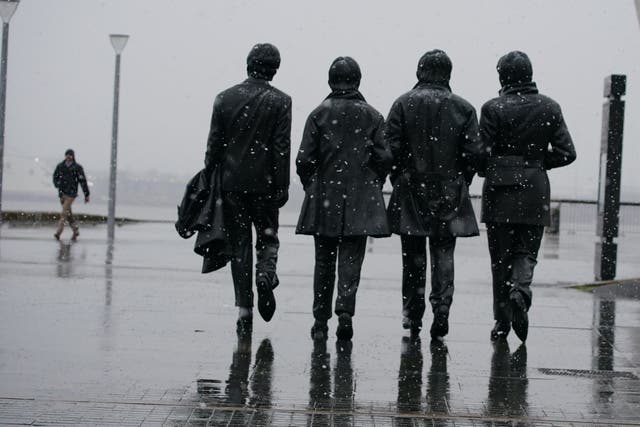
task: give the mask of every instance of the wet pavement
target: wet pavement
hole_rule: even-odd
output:
[[[3,228],[0,243],[0,424],[33,425],[336,425],[463,426],[640,425],[640,308],[637,283],[597,288],[593,293],[567,287],[593,280],[594,236],[583,233],[544,239],[536,274],[530,331],[526,347],[512,333],[507,341],[493,345],[488,338],[492,326],[490,270],[485,234],[473,239],[459,239],[456,252],[456,291],[450,317],[451,331],[443,344],[431,343],[426,330],[418,340],[411,340],[401,328],[401,248],[398,237],[371,241],[363,269],[354,324],[355,335],[351,344],[334,340],[336,318],[330,319],[330,339],[325,343],[310,340],[313,257],[312,238],[293,235],[293,228],[282,228],[276,316],[267,324],[256,315],[251,336],[235,335],[236,312],[229,268],[210,274],[200,275],[200,258],[192,252],[193,240],[180,240],[170,224],[154,223],[120,226],[112,253],[105,243],[105,227],[84,227],[78,243],[53,240],[53,228]],[[619,240],[619,278],[640,277],[640,234],[628,234]],[[431,324],[431,314],[425,314],[425,325]]]

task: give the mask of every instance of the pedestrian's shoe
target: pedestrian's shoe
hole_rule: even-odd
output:
[[[72,241],[76,241],[78,237],[80,234],[78,230],[74,230],[71,238]]]
[[[529,324],[526,304],[525,304],[523,296],[518,291],[510,295],[510,300],[512,312],[512,326],[516,334],[521,341],[526,341],[528,333],[528,328]]]
[[[273,316],[276,308],[276,303],[271,284],[266,278],[261,278],[257,280],[258,303],[258,310],[262,318],[267,322],[269,322]]]
[[[412,336],[418,336],[422,328],[422,322],[421,320],[411,319],[407,317],[403,317],[402,325],[403,329],[407,329],[410,330]]]
[[[53,235],[56,240],[60,240],[60,234],[56,233],[53,234],[55,235]]]
[[[350,314],[346,313],[341,313],[338,318],[338,326],[336,330],[336,335],[339,340],[350,340],[353,335],[352,318]]]
[[[448,318],[449,314],[449,308],[446,306],[439,306],[434,312],[434,317],[433,322],[430,329],[430,334],[432,339],[441,341],[443,337],[447,335],[449,330]]]
[[[316,319],[314,324],[311,329],[311,338],[314,340],[326,340],[328,337],[328,327],[326,321],[318,320]]]
[[[495,325],[491,332],[491,340],[496,341],[500,339],[505,339],[510,331],[511,327],[508,321],[497,320]]]

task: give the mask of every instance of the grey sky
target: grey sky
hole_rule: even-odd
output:
[[[127,33],[132,36],[123,54],[119,146],[119,167],[128,170],[154,170],[181,175],[194,174],[202,165],[212,101],[217,92],[244,79],[246,53],[255,42],[270,41],[278,46],[284,59],[274,84],[292,96],[294,105],[292,153],[295,157],[306,115],[327,95],[327,68],[334,57],[349,54],[360,63],[363,74],[361,89],[368,101],[386,116],[393,100],[414,85],[417,60],[425,51],[438,47],[448,52],[453,62],[452,88],[478,108],[500,89],[494,67],[499,57],[511,49],[527,51],[534,64],[534,78],[542,92],[560,102],[579,154],[575,165],[551,173],[553,196],[596,197],[603,80],[610,73],[628,74],[628,87],[623,170],[623,195],[638,197],[640,186],[632,173],[640,153],[640,123],[633,120],[640,108],[640,29],[633,0],[444,1],[327,1],[274,0],[270,1],[152,0],[22,0],[11,23],[5,156],[61,159],[66,148],[74,147],[79,160],[89,172],[108,169],[114,59],[108,33]]]

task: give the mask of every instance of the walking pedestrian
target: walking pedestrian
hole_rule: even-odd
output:
[[[247,79],[219,94],[214,101],[213,110],[205,158],[205,170],[210,177],[215,169],[220,167],[224,222],[229,234],[232,250],[231,269],[235,292],[235,304],[239,307],[238,332],[251,331],[253,316],[252,312],[254,295],[252,288],[253,274],[252,225],[256,232],[256,286],[258,294],[258,311],[265,321],[270,321],[276,309],[276,303],[273,291],[279,284],[276,269],[279,241],[278,236],[279,210],[288,200],[290,148],[291,112],[291,98],[270,84],[280,65],[281,60],[279,51],[274,45],[267,43],[254,45],[247,57]]]
[[[419,61],[417,72],[418,82],[414,88],[397,99],[391,108],[386,123],[386,134],[393,156],[393,169],[390,176],[393,186],[388,212],[391,231],[401,237],[403,270],[402,285],[403,309],[403,327],[415,335],[419,334],[425,309],[426,255],[426,241],[428,237],[431,265],[431,292],[429,297],[434,317],[430,332],[432,339],[442,339],[449,331],[448,317],[454,291],[454,253],[456,238],[474,236],[479,234],[474,212],[469,198],[468,187],[474,175],[474,161],[478,158],[481,148],[476,113],[470,103],[452,92],[449,84],[452,67],[451,59],[441,50],[432,50],[423,55]]]
[[[73,241],[77,240],[79,234],[79,226],[72,213],[72,205],[78,194],[78,185],[79,183],[84,194],[85,203],[89,203],[90,199],[90,193],[83,167],[75,161],[75,155],[74,150],[68,149],[65,153],[65,159],[57,165],[53,174],[53,184],[58,190],[58,194],[62,208],[61,214],[57,224],[57,228],[54,235],[55,239],[59,240],[63,231],[65,222],[69,224],[73,232],[71,239]]]
[[[550,224],[550,185],[546,170],[571,164],[577,156],[559,104],[550,98],[539,93],[536,83],[532,81],[532,63],[524,52],[512,51],[498,60],[497,69],[501,86],[499,96],[485,103],[481,111],[480,130],[485,149],[484,165],[481,172],[485,177],[482,195],[482,221],[486,223],[493,278],[493,310],[496,323],[491,333],[491,339],[505,338],[512,327],[519,338],[524,342],[528,334],[528,314],[532,301],[531,283],[544,228]]]
[[[383,116],[366,102],[359,90],[361,72],[358,64],[352,57],[337,57],[329,68],[330,95],[308,116],[296,161],[297,171],[306,193],[295,233],[313,235],[315,240],[315,262],[313,292],[313,313],[315,321],[310,333],[313,339],[326,339],[328,331],[327,321],[332,317],[332,305],[337,263],[338,279],[335,312],[338,317],[337,338],[348,341],[353,335],[352,317],[355,313],[356,297],[365,253],[367,236],[380,237],[389,235],[382,189],[391,161],[391,154],[383,136],[384,124]]]

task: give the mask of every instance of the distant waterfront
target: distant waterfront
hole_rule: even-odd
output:
[[[561,207],[560,228],[561,233],[591,233],[595,236],[597,214],[595,205],[562,203]],[[173,222],[177,217],[177,207],[171,205],[127,204],[118,204],[116,211],[116,216],[130,219]],[[52,197],[51,201],[25,200],[19,200],[13,199],[3,200],[3,211],[44,212],[56,212],[60,208],[56,198]],[[624,238],[626,234],[633,234],[640,233],[640,207],[630,206],[622,206],[620,216],[620,237]],[[282,211],[281,209],[280,220],[281,225],[291,227],[296,225],[301,202],[293,198]],[[79,198],[74,205],[74,212],[80,214],[107,215],[107,203],[93,203],[85,204]],[[474,199],[473,203],[478,221],[480,216],[480,199]],[[557,206],[554,202],[551,207]]]

